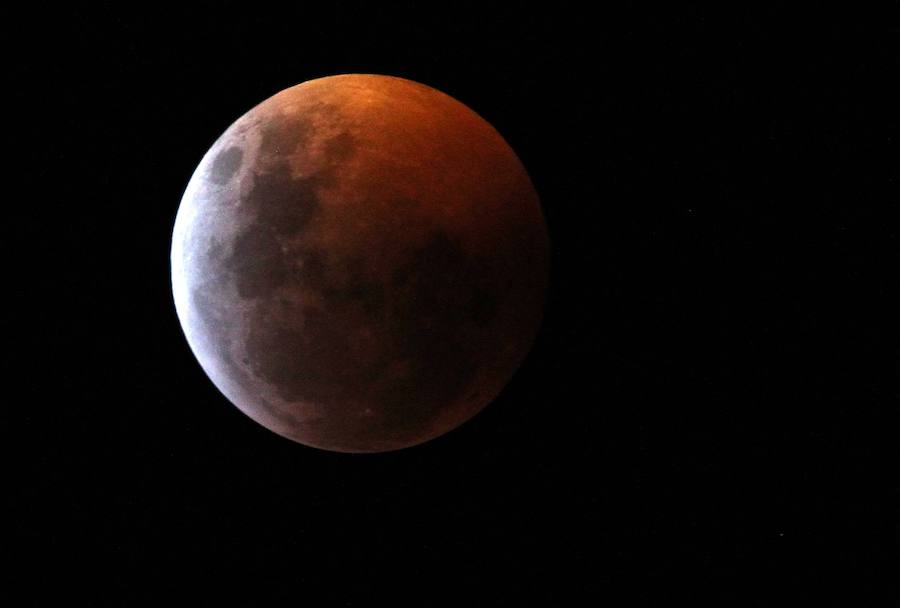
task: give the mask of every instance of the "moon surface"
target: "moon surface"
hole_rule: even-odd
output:
[[[341,452],[381,452],[429,441],[468,420],[497,396],[529,351],[541,321],[548,278],[548,236],[538,197],[522,163],[497,131],[465,105],[430,87],[397,77],[354,74],[320,78],[286,89],[256,106],[230,126],[203,157],[186,189],[175,220],[171,253],[172,287],[177,313],[191,349],[214,385],[247,416],[274,432],[305,445]]]

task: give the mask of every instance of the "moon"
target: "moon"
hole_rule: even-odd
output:
[[[191,350],[214,385],[244,414],[277,434],[312,447],[341,452],[382,452],[416,445],[442,435],[474,416],[500,393],[531,348],[541,322],[549,276],[549,240],[536,190],[516,154],[492,126],[456,99],[422,84],[391,76],[352,74],[316,79],[288,88],[257,105],[231,125],[208,150],[186,186],[175,220],[171,252],[171,278],[176,311]]]

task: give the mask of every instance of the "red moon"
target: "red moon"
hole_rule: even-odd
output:
[[[247,416],[276,433],[305,445],[341,452],[382,452],[419,444],[446,433],[475,415],[498,395],[530,350],[541,320],[548,281],[549,240],[538,196],[518,157],[495,129],[465,105],[430,87],[397,77],[355,74],[320,78],[286,89],[251,109],[224,132],[202,159],[186,189],[175,220],[171,256],[172,286],[177,313],[191,349],[214,385]]]

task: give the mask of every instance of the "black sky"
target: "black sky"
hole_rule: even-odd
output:
[[[20,151],[8,179],[7,260],[16,312],[5,317],[9,390],[5,418],[12,438],[7,502],[15,568],[7,575],[28,593],[14,605],[49,605],[58,592],[73,605],[168,605],[192,599],[226,605],[376,606],[403,603],[489,606],[674,605],[711,599],[722,605],[881,605],[896,589],[898,478],[900,254],[897,14],[788,17],[774,10],[725,14],[680,7],[657,12],[646,6],[607,10],[524,5],[495,10],[398,4],[389,9],[343,2],[318,10],[237,4],[184,9],[106,7],[13,15],[8,19],[9,146]],[[541,196],[552,242],[552,284],[544,326],[531,355],[498,400],[463,427],[426,445],[385,455],[353,456],[317,451],[280,438],[245,418],[217,392],[194,360],[175,317],[168,276],[171,229],[183,190],[201,156],[228,125],[252,106],[288,85],[346,71],[391,74],[423,82],[459,99],[495,125],[521,157]]]

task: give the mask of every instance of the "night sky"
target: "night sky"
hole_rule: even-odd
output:
[[[10,581],[25,593],[11,605],[241,605],[374,606],[396,604],[486,606],[676,605],[713,599],[721,606],[821,605],[886,606],[897,596],[900,337],[900,222],[897,16],[816,15],[790,21],[783,13],[746,10],[729,15],[680,7],[655,12],[647,5],[611,10],[514,6],[493,12],[452,4],[427,11],[420,4],[372,5],[338,2],[321,9],[297,3],[291,10],[244,3],[188,9],[102,7],[91,11],[49,8],[7,16],[8,141],[17,158],[7,177],[5,257],[16,311],[3,316],[6,336],[4,429],[11,434],[5,501]],[[283,88],[317,77],[349,72],[400,75],[449,93],[493,124],[522,159],[541,197],[552,246],[551,284],[543,327],[527,360],[497,400],[457,430],[416,448],[375,455],[334,454],[293,443],[250,421],[218,392],[193,358],[175,314],[168,272],[172,225],[184,188],[206,149],[238,116]]]

